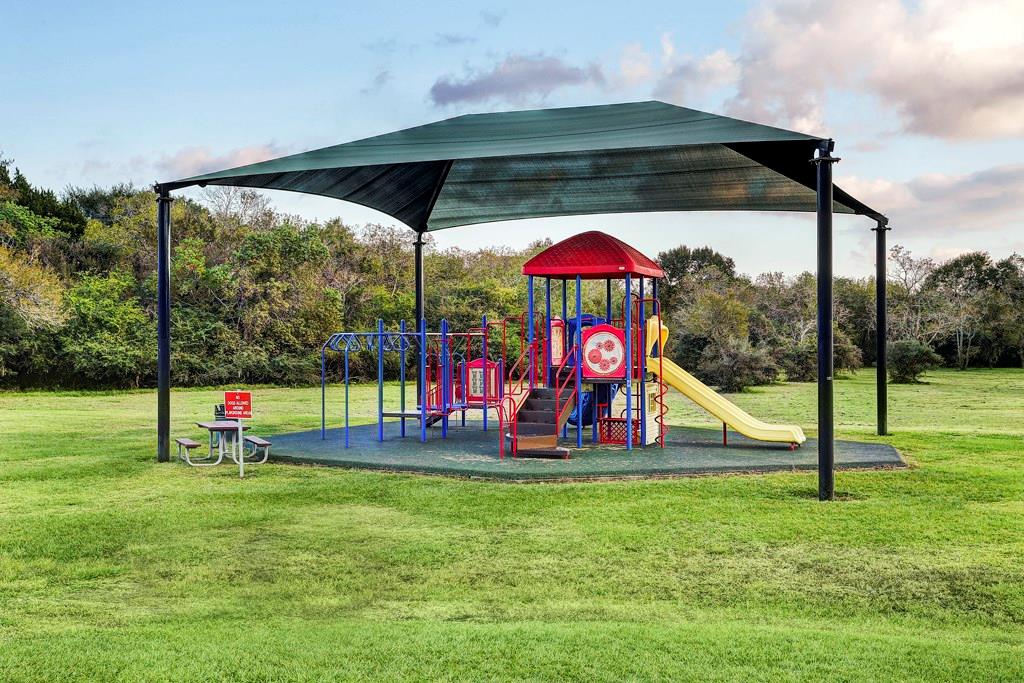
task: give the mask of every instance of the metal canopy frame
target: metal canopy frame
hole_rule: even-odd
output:
[[[425,320],[423,234],[428,231],[472,223],[530,217],[626,212],[702,210],[813,210],[817,213],[818,447],[820,500],[834,499],[834,452],[832,215],[835,211],[869,216],[876,222],[876,371],[878,435],[887,434],[886,339],[886,217],[833,186],[834,141],[659,103],[645,103],[473,115],[239,168],[154,185],[158,203],[157,260],[158,374],[157,461],[170,460],[170,327],[171,191],[189,186],[213,184],[287,190],[332,196],[386,212],[415,230],[415,313],[418,326]],[[494,182],[504,182],[518,193],[504,205],[488,204],[482,210],[459,213],[460,202],[478,203]],[[555,194],[562,189],[577,193],[563,205]],[[709,176],[691,186],[679,179],[702,174]],[[659,187],[658,177],[674,178],[675,186]],[[478,182],[485,191],[473,194],[472,182]],[[447,192],[456,166],[455,191]],[[567,179],[568,185],[550,184],[551,179]],[[615,201],[602,201],[603,192],[613,194]],[[813,191],[813,206],[807,203],[806,190]],[[435,227],[430,224],[435,212],[440,216]]]

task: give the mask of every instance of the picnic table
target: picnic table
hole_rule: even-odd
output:
[[[198,427],[209,431],[209,456],[212,461],[214,454],[214,447],[218,451],[216,460],[211,464],[219,464],[226,454],[237,463],[234,444],[238,432],[239,424],[233,420],[217,420],[213,421],[196,423]],[[244,432],[249,429],[249,425],[243,425],[242,428]]]

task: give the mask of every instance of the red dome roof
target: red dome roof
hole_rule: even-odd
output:
[[[660,278],[664,276],[664,272],[658,264],[631,246],[612,236],[598,231],[589,231],[568,238],[553,245],[526,262],[523,268],[524,275],[566,278],[580,276],[585,279],[624,278],[626,274],[637,276]]]

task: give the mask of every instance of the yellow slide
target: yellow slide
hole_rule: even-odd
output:
[[[795,425],[776,425],[763,422],[753,417],[694,377],[669,359],[647,356],[647,370],[656,374],[661,373],[664,382],[677,390],[689,399],[737,432],[749,438],[762,441],[795,444],[799,445],[806,441],[806,437],[800,427]],[[647,339],[651,341],[650,351],[654,346],[659,325],[662,346],[668,335],[668,328],[661,324],[657,316],[652,316],[647,322]]]

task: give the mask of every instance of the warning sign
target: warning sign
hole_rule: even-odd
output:
[[[252,416],[252,401],[251,392],[247,391],[230,391],[224,393],[225,418],[234,419],[250,419]]]

